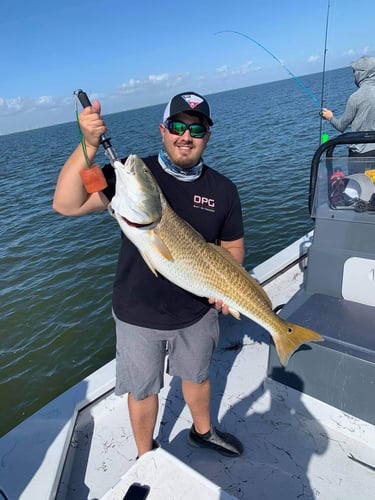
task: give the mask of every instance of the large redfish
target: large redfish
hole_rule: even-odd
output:
[[[124,233],[138,249],[149,268],[155,275],[159,273],[178,286],[200,297],[213,297],[221,300],[230,307],[230,313],[239,320],[241,314],[253,320],[267,330],[273,338],[280,361],[285,367],[289,358],[300,345],[307,342],[323,340],[322,336],[311,330],[285,321],[272,311],[272,304],[262,287],[234,260],[229,252],[216,245],[206,242],[202,236],[174,212],[167,202],[152,174],[143,161],[137,155],[130,155],[124,164],[116,160],[115,164],[116,182],[116,191],[109,208]]]

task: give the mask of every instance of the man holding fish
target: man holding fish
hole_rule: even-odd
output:
[[[193,424],[188,437],[189,445],[210,448],[228,456],[240,456],[243,447],[237,438],[214,428],[211,423],[209,365],[219,336],[218,311],[228,314],[229,308],[219,296],[208,295],[209,299],[182,288],[164,276],[144,250],[123,235],[113,293],[113,313],[116,325],[116,394],[128,394],[129,413],[139,457],[157,445],[153,438],[158,410],[158,394],[163,385],[164,360],[168,356],[168,373],[181,378],[183,395],[192,415]],[[211,135],[210,128],[213,124],[209,103],[194,91],[175,95],[166,106],[160,128],[162,147],[158,155],[143,159],[169,205],[178,216],[186,221],[209,242],[226,249],[239,265],[244,257],[243,226],[240,201],[236,187],[230,180],[204,164],[202,156]],[[106,127],[101,115],[99,102],[95,101],[80,113],[79,120],[86,148],[86,160],[80,145],[66,161],[58,179],[53,205],[55,211],[68,216],[76,216],[105,210],[111,205],[113,210],[121,214],[120,224],[152,236],[151,245],[166,261],[173,261],[172,243],[166,244],[153,229],[161,219],[160,195],[155,200],[156,221],[146,221],[139,216],[139,205],[133,208],[131,197],[125,196],[132,183],[131,177],[121,186],[113,166],[109,164],[102,169],[108,184],[104,190],[88,194],[79,175],[86,167],[86,161],[93,162]]]

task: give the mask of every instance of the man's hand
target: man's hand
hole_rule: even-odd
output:
[[[101,136],[106,133],[106,127],[104,122],[100,115],[101,107],[99,101],[94,100],[93,104],[83,109],[79,116],[79,122],[82,133],[85,139],[86,146],[91,146],[94,148],[98,148],[100,144],[101,140]]]
[[[323,108],[321,111],[321,115],[325,120],[329,121],[331,120],[333,116],[333,112],[330,110],[326,108]]]
[[[225,305],[221,299],[209,298],[208,300],[210,304],[215,304],[215,307],[217,310],[222,312],[222,314],[227,315],[229,314],[229,307],[226,303]]]

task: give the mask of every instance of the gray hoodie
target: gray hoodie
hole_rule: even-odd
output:
[[[336,129],[342,132],[350,125],[352,132],[365,131],[375,131],[375,57],[368,56],[364,56],[352,63],[354,81],[358,89],[348,99],[344,113],[339,119],[333,117],[330,122]],[[358,153],[364,153],[375,149],[373,144],[352,144],[349,149]]]

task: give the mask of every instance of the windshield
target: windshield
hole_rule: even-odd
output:
[[[315,166],[315,171],[312,167],[311,190],[311,217],[320,218],[352,219],[354,214],[364,214],[362,222],[375,223],[375,157],[369,156],[354,157],[348,156],[347,146],[339,145],[335,150],[335,154],[331,156],[321,156]]]

